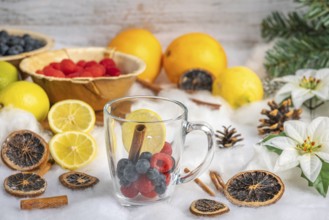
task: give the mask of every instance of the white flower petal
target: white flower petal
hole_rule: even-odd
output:
[[[311,90],[306,89],[302,88],[297,88],[299,89],[295,89],[291,94],[292,98],[292,102],[293,102],[295,108],[300,108],[305,101],[313,97],[314,97],[314,95],[311,91]]]
[[[275,78],[273,81],[283,82],[287,82],[289,85],[289,83],[296,84],[296,85],[299,84],[299,78],[293,75],[286,75],[288,76],[284,76],[279,78]]]
[[[317,86],[316,90],[312,90],[312,93],[322,100],[327,100],[329,95],[329,85],[324,83],[325,82],[319,82],[321,83]]]
[[[316,152],[315,154],[321,158],[323,160],[328,163],[329,163],[329,153],[321,152]]]
[[[300,165],[303,172],[306,177],[312,182],[314,182],[318,176],[321,170],[322,166],[322,164],[320,160],[316,155],[309,154],[305,154],[299,157],[299,159]]]
[[[316,70],[312,69],[299,69],[301,70],[297,70],[295,74],[299,79],[302,79],[304,77],[309,78],[311,76],[315,76],[316,72]]]
[[[317,141],[321,141],[318,139],[322,138],[321,142],[324,141],[328,141],[329,136],[327,137],[327,132],[324,132],[329,129],[329,118],[327,117],[317,117],[308,125],[307,129],[307,133],[311,140]]]
[[[286,121],[284,124],[284,131],[288,137],[292,138],[294,140],[299,143],[303,143],[307,136],[307,126],[304,122],[296,120],[289,120],[291,121]]]
[[[280,170],[285,170],[290,169],[294,167],[298,166],[299,162],[298,157],[299,159],[299,154],[297,150],[293,148],[288,148],[290,149],[285,149],[281,154],[277,161],[274,169],[277,171]]]
[[[293,148],[298,144],[295,141],[288,137],[280,136],[273,138],[263,144],[266,145],[267,145],[284,150],[288,148]]]
[[[284,100],[290,96],[291,96],[292,91],[298,88],[294,85],[289,83],[287,84],[286,84],[276,93],[275,98],[274,98],[277,103],[281,103]]]
[[[329,76],[329,68],[324,68],[317,70],[315,76],[316,79],[320,79],[321,80]]]

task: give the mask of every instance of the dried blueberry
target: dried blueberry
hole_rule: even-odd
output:
[[[143,174],[147,172],[150,167],[150,162],[146,159],[139,159],[136,164],[135,167],[136,167],[136,171],[140,174]]]
[[[5,44],[0,43],[0,56],[1,56],[5,55],[7,51],[9,48],[9,47]]]

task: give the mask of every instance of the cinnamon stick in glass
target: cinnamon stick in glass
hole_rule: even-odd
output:
[[[134,132],[130,149],[128,158],[133,162],[136,162],[138,159],[143,143],[145,135],[146,130],[146,126],[143,124],[137,124],[135,127]]]

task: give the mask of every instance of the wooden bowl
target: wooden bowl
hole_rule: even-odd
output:
[[[25,30],[17,29],[5,28],[1,28],[0,26],[0,30],[5,30],[11,35],[22,36],[25,34],[29,34],[32,38],[40,40],[46,43],[45,44],[44,46],[38,49],[32,51],[21,53],[17,55],[5,56],[0,56],[0,61],[5,61],[9,62],[18,68],[21,61],[23,59],[30,56],[43,52],[50,50],[53,46],[55,41],[51,38],[43,34]],[[26,76],[22,76],[23,79]]]
[[[96,112],[102,112],[105,103],[109,101],[126,95],[138,75],[143,72],[146,66],[142,60],[134,56],[115,51],[108,48],[103,48],[94,47],[90,48],[73,48],[50,51],[42,53],[23,59],[20,65],[22,71],[32,77],[32,80],[43,88],[47,93],[51,103],[52,104],[65,99],[78,99],[86,102],[90,104]],[[116,77],[98,77],[94,78],[90,77],[65,78],[51,77],[36,73],[37,70],[41,70],[45,66],[52,62],[59,62],[64,59],[71,59],[75,62],[80,60],[91,61],[99,61],[105,57],[109,57],[113,59],[121,72],[121,75]]]

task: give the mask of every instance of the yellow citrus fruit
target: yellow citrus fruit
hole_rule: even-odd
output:
[[[153,82],[159,74],[161,67],[162,52],[162,48],[160,43],[152,33],[147,30],[143,29],[131,28],[133,29],[126,29],[119,33],[109,42],[108,46],[116,49],[119,51],[136,56],[143,60],[146,64],[146,68],[144,72],[139,75],[138,74],[138,78],[149,82]]]
[[[131,146],[134,132],[136,125],[140,124],[144,124],[146,128],[143,144],[141,150],[141,152],[147,151],[152,153],[156,153],[160,151],[165,143],[166,133],[166,128],[162,120],[160,115],[155,112],[148,109],[138,109],[128,114],[126,118],[130,122],[125,122],[122,126],[122,133],[123,143],[125,148],[129,153]]]
[[[82,101],[78,100],[71,99],[67,99],[56,103],[52,106],[48,114],[48,119],[49,125],[51,129],[54,133],[60,133],[66,131],[76,131],[87,132],[91,131],[94,127],[96,118],[95,113],[92,107],[88,104]]]
[[[54,135],[49,143],[50,152],[53,158],[58,164],[64,168],[72,170],[79,168],[86,165],[92,161],[96,155],[97,147],[96,143],[93,137],[87,133],[75,131],[69,131]]]
[[[216,79],[213,84],[212,91],[213,95],[218,95],[223,97],[231,106],[235,108],[240,107],[245,104],[260,100],[263,98],[263,88],[262,83],[258,75],[248,68],[241,66],[236,67],[228,68],[224,73],[221,78]]]
[[[209,35],[204,33],[188,33],[177,38],[172,42],[170,44],[166,50],[163,59],[163,65],[166,73],[170,81],[174,83],[178,83],[179,79],[186,71],[197,68],[207,70],[216,78],[220,77],[221,73],[227,66],[227,60],[225,52],[223,48],[219,42]]]
[[[0,91],[8,85],[13,82],[17,81],[18,79],[18,72],[16,67],[10,63],[5,61],[0,61]]]
[[[38,85],[34,83],[26,81],[17,81],[10,84],[3,89],[0,93],[0,104],[7,106],[11,106],[22,109],[29,112],[33,114],[38,121],[41,121],[45,119],[48,113],[50,105],[48,97],[45,91]]]

